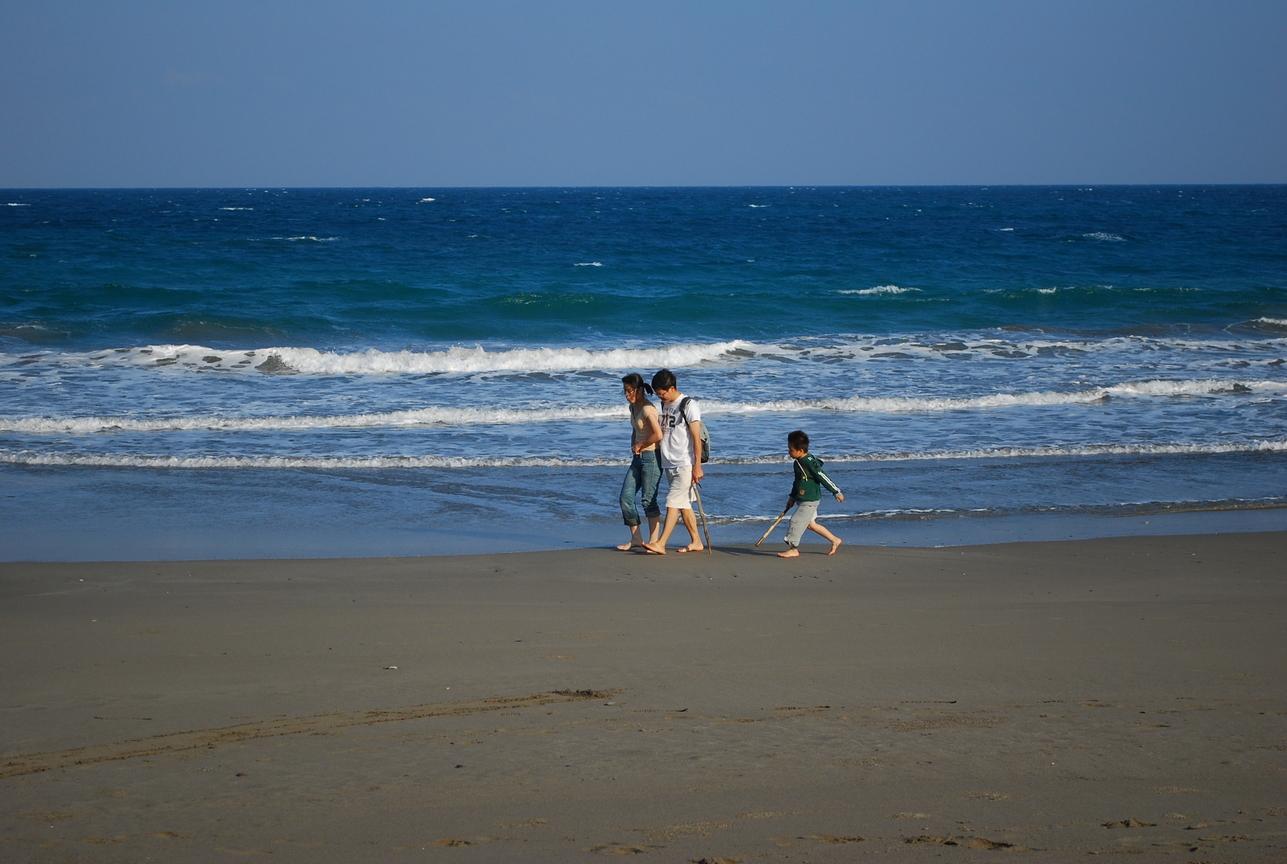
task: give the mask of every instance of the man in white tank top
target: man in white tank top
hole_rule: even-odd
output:
[[[686,399],[677,388],[676,378],[670,370],[663,369],[653,377],[652,384],[655,393],[662,403],[661,422],[663,437],[660,447],[662,463],[668,483],[665,523],[660,538],[643,546],[645,551],[652,554],[666,554],[666,545],[681,516],[692,541],[678,552],[692,552],[704,550],[692,505],[695,495],[694,487],[704,476],[700,458],[701,434],[701,411],[695,399]]]

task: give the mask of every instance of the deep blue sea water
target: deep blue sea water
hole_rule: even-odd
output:
[[[717,542],[754,540],[779,510],[790,485],[784,435],[803,427],[848,500],[823,503],[824,522],[852,542],[957,542],[1146,531],[1287,527],[1287,187],[898,187],[894,188],[7,190],[0,200],[0,559],[121,558],[404,554],[595,545],[625,537],[615,499],[629,448],[620,375],[672,367],[684,392],[701,400],[716,444],[703,495]]]

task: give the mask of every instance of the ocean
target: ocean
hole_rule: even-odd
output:
[[[0,192],[0,559],[68,560],[409,555],[604,545],[626,539],[616,501],[630,446],[620,376],[672,368],[683,392],[699,400],[713,437],[713,460],[701,489],[715,543],[754,541],[781,510],[791,483],[784,436],[803,428],[847,500],[822,502],[822,520],[848,542],[929,545],[1137,533],[1287,528],[1287,186],[1090,187],[11,190]]]

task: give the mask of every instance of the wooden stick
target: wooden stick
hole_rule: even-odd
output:
[[[792,505],[790,504],[786,507],[760,539],[756,542],[755,547],[759,547],[764,540],[767,539],[772,532],[785,516],[790,509]]]
[[[695,494],[705,539],[706,550],[709,554],[713,554],[709,531],[707,525],[707,520],[702,503],[698,486],[694,483],[692,487]]]

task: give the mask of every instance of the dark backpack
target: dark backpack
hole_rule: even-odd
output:
[[[701,420],[701,439],[700,462],[704,464],[710,461],[710,439],[707,422]],[[681,402],[679,406],[679,414],[682,420],[686,424],[689,422],[686,414],[686,406],[691,401],[691,397],[685,397]]]

